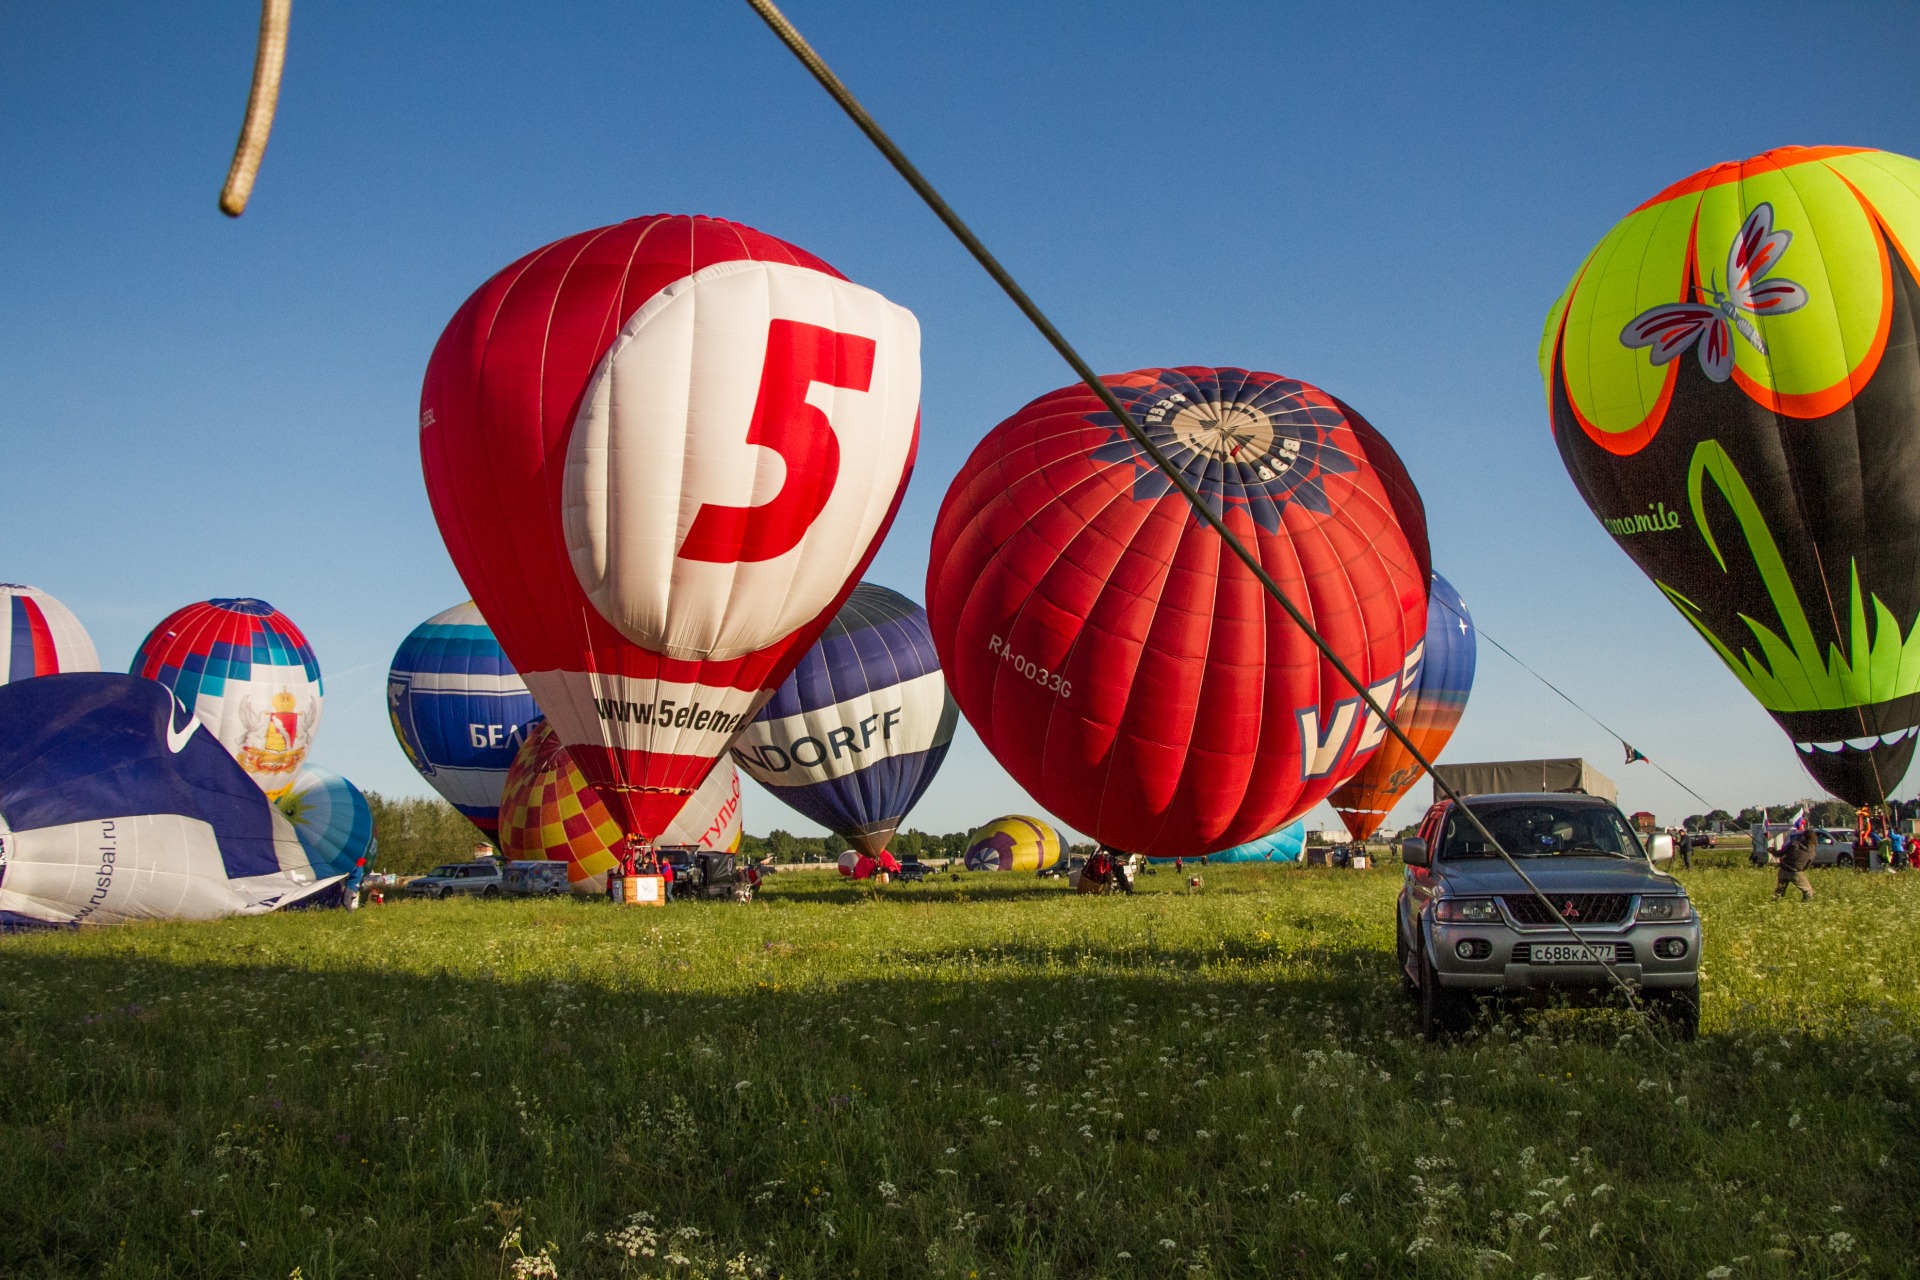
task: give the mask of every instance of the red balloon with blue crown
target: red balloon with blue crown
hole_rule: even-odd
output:
[[[1231,848],[1271,832],[1316,804],[1378,748],[1386,728],[1144,453],[1090,388],[1077,384],[1040,397],[988,433],[949,489],[935,529],[926,591],[934,639],[956,701],[993,754],[1037,801],[1071,826],[1123,851],[1186,856]],[[1429,558],[1422,500],[1400,460],[1378,430],[1335,396],[1295,378],[1234,368],[1185,367],[1144,370],[1103,379],[1166,455],[1185,473],[1379,701],[1391,709],[1412,673],[1426,625]]]

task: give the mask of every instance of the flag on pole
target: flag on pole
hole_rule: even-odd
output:
[[[1775,853],[1782,852],[1790,840],[1796,838],[1808,828],[1808,812],[1804,804],[1788,822],[1785,830],[1768,838],[1768,848]]]

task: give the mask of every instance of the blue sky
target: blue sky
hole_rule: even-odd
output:
[[[809,249],[917,313],[924,331],[924,446],[907,503],[870,576],[920,599],[931,523],[947,484],[981,433],[1070,374],[744,6],[736,2],[298,6],[280,114],[251,210],[236,224],[214,208],[247,93],[256,17],[245,5],[6,5],[0,12],[0,436],[7,464],[0,578],[45,586],[81,615],[109,667],[123,668],[146,629],[178,605],[217,594],[266,597],[306,629],[326,671],[329,700],[312,758],[382,792],[425,792],[388,733],[382,695],[387,662],[407,629],[464,596],[425,501],[415,441],[419,378],[439,330],[471,289],[526,250],[578,230],[652,212],[704,212],[744,221]],[[1787,143],[1863,145],[1920,154],[1920,101],[1912,93],[1920,8],[1824,5],[1799,18],[1737,5],[1316,6],[978,3],[935,6],[793,0],[789,13],[1098,369],[1230,363],[1308,378],[1360,408],[1399,448],[1426,499],[1436,560],[1486,628],[1691,786],[1727,809],[1811,792],[1788,741],[1604,533],[1575,493],[1551,443],[1535,359],[1542,317],[1589,247],[1632,206],[1694,169]],[[1449,759],[1585,754],[1621,783],[1623,802],[1676,819],[1700,806],[1500,656],[1483,647],[1477,685]],[[966,732],[911,824],[946,831],[1033,806]],[[748,801],[749,830],[812,828],[762,794]]]

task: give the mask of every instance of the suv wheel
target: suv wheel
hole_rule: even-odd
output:
[[[490,899],[498,898],[501,893],[501,888],[497,885],[489,885],[482,891],[482,897]]]
[[[1404,998],[1416,998],[1420,991],[1408,971],[1413,959],[1401,933],[1396,927],[1396,943],[1395,954],[1399,991]]]
[[[1420,1036],[1430,1042],[1435,1042],[1466,1029],[1471,1017],[1471,997],[1464,992],[1450,991],[1441,986],[1438,976],[1428,959],[1423,944],[1418,955],[1420,1011]]]
[[[1651,1013],[1663,1020],[1678,1040],[1691,1041],[1697,1037],[1699,1022],[1699,995],[1697,987],[1670,989],[1649,993],[1646,1002]]]

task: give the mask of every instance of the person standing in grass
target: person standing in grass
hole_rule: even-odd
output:
[[[1694,847],[1694,836],[1692,831],[1683,829],[1676,844],[1676,852],[1684,869],[1691,870],[1691,858]]]
[[[1804,901],[1810,901],[1814,895],[1807,869],[1811,866],[1814,855],[1814,837],[1811,827],[1803,827],[1792,835],[1780,854],[1776,889],[1773,897],[1777,900],[1783,897],[1789,885],[1798,888]]]

